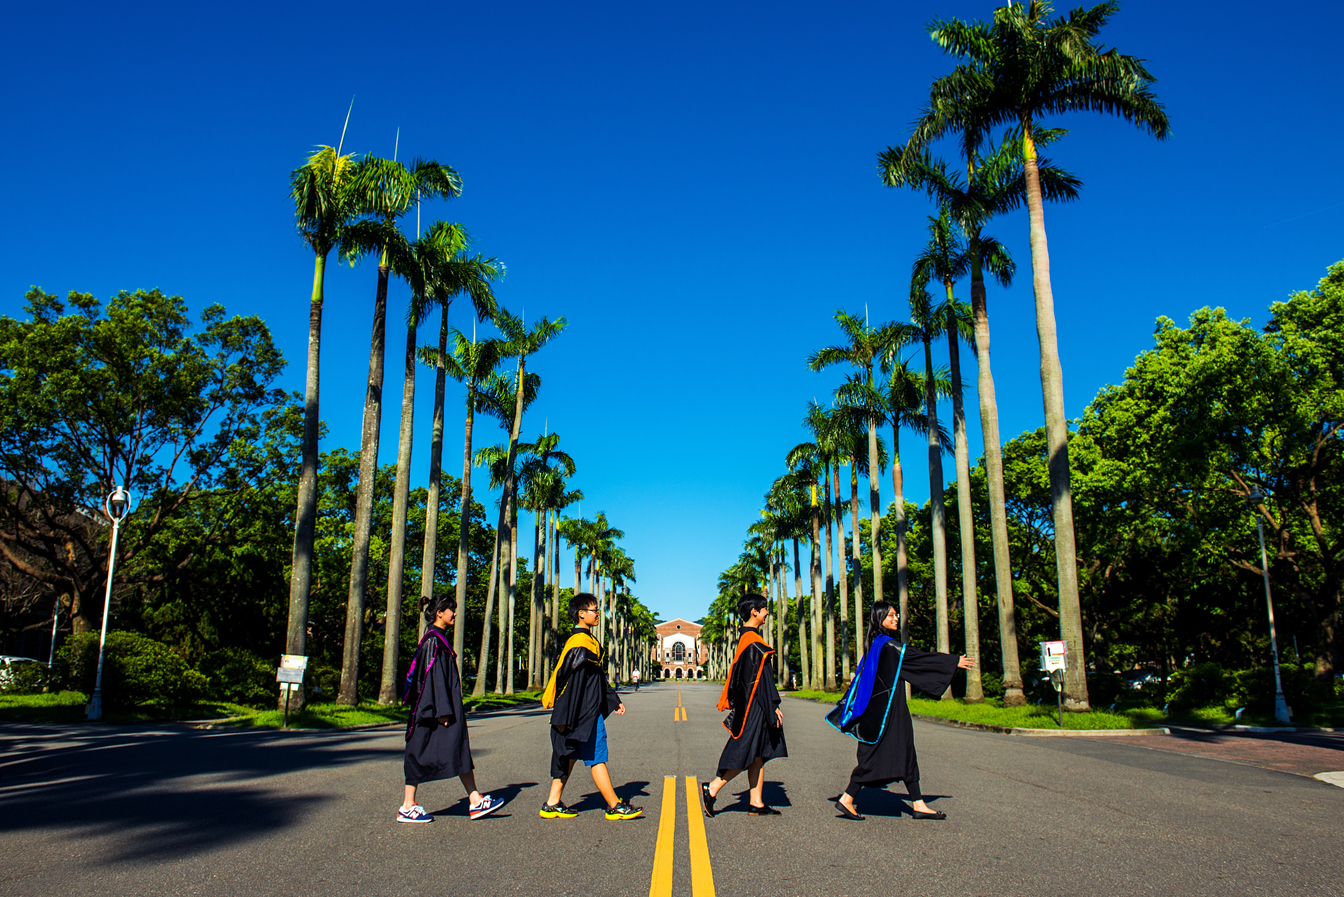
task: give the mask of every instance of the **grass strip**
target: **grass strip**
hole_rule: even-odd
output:
[[[1009,728],[1060,729],[1055,706],[1029,705],[1004,709],[995,699],[971,705],[960,700],[943,701],[913,696],[908,702],[909,709],[914,715]],[[1068,730],[1118,730],[1159,725],[1158,721],[1136,721],[1127,715],[1095,710],[1087,713],[1065,713],[1063,729]],[[795,691],[792,696],[823,703],[837,703],[844,695],[819,691]]]

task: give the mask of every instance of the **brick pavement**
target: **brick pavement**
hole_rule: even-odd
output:
[[[1190,754],[1306,776],[1314,776],[1319,773],[1344,770],[1344,733],[1336,732],[1288,733],[1257,733],[1172,727],[1169,735],[1154,734],[1138,738],[1117,739],[1138,748],[1174,753]]]

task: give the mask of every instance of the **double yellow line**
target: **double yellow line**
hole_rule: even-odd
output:
[[[696,776],[685,776],[685,783],[691,876],[693,897],[714,897],[715,891],[703,815],[701,811],[699,785]],[[660,817],[650,889],[650,897],[671,897],[673,877],[673,857],[676,820],[676,776],[665,776]]]
[[[678,703],[674,710],[674,722],[681,721],[687,721],[686,708],[682,705],[681,690],[679,684],[677,688]]]

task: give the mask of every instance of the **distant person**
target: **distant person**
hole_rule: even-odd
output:
[[[542,818],[574,818],[578,813],[560,803],[563,790],[576,763],[581,760],[588,765],[594,782],[607,805],[606,819],[619,821],[638,818],[643,811],[616,797],[607,766],[608,754],[605,719],[609,714],[624,715],[625,708],[603,671],[604,651],[590,630],[597,624],[600,613],[597,599],[591,593],[578,593],[569,601],[569,613],[576,627],[567,641],[542,698],[543,707],[551,708],[552,780],[548,797],[539,814]]]
[[[760,628],[768,614],[768,600],[761,595],[745,595],[738,603],[738,614],[744,623],[717,709],[731,711],[723,724],[731,735],[721,755],[716,776],[711,782],[701,784],[702,807],[706,816],[713,818],[715,800],[723,787],[745,769],[748,775],[749,791],[749,816],[780,816],[779,811],[765,804],[763,797],[763,767],[768,760],[787,757],[780,697],[776,687],[772,663],[775,652],[760,635]]]
[[[831,725],[857,739],[857,761],[845,791],[833,800],[844,819],[864,820],[854,803],[863,787],[882,788],[895,781],[903,781],[908,792],[914,819],[946,819],[946,814],[931,809],[923,800],[911,718],[902,681],[927,694],[939,697],[949,687],[956,669],[972,669],[976,663],[970,657],[927,651],[899,642],[899,614],[890,603],[878,600],[871,609],[867,648],[844,698],[826,718]]]
[[[640,673],[637,667],[631,672],[631,677],[634,688],[638,693],[640,682]]]
[[[435,818],[417,803],[417,788],[423,783],[457,776],[469,795],[469,819],[479,819],[502,806],[503,802],[477,790],[455,655],[445,629],[456,621],[456,598],[452,595],[436,595],[427,602],[424,613],[428,625],[407,675],[402,704],[411,708],[406,732],[404,801],[395,818],[401,823],[431,823]]]

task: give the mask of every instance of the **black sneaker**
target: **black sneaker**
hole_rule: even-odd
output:
[[[573,818],[578,815],[577,811],[567,808],[562,804],[558,803],[554,805],[543,805],[539,813],[542,818]]]
[[[709,783],[701,783],[700,787],[702,802],[702,806],[705,816],[711,818],[715,817],[714,806],[716,798],[710,794]]]
[[[626,820],[638,818],[642,815],[642,809],[633,807],[627,801],[621,801],[616,805],[608,809],[605,814],[605,818],[609,820]]]

